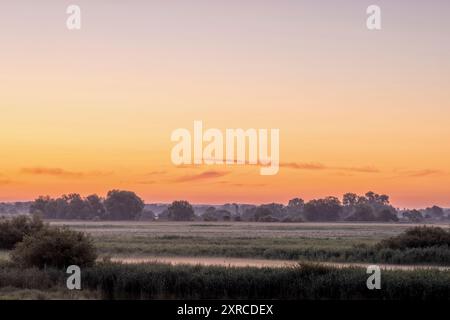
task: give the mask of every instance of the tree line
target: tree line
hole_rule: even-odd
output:
[[[106,198],[102,198],[96,194],[90,195],[84,198],[75,193],[66,195],[56,198],[52,198],[48,196],[42,196],[36,199],[30,206],[30,213],[35,214],[40,214],[47,219],[66,219],[89,220],[136,220],[143,211],[144,207],[144,201],[133,192],[120,190],[112,190],[107,193]]]
[[[106,220],[149,220],[190,221],[198,220],[207,221],[246,221],[263,222],[350,221],[360,222],[367,221],[393,222],[400,221],[421,222],[427,220],[443,220],[449,218],[449,213],[436,206],[421,210],[407,210],[399,211],[390,204],[389,195],[379,194],[370,191],[363,195],[358,195],[354,193],[345,193],[341,199],[332,196],[318,199],[314,199],[306,202],[300,198],[293,198],[285,205],[278,203],[255,205],[239,204],[235,203],[218,206],[194,206],[183,200],[175,201],[169,205],[161,205],[163,208],[161,212],[156,213],[146,208],[143,200],[133,192],[121,190],[110,190],[104,198],[94,194],[83,198],[78,194],[70,194],[55,198],[47,196],[41,196],[30,204],[30,213],[37,213],[48,219]]]

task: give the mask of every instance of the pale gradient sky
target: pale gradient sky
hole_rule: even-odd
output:
[[[20,1],[0,2],[0,201],[32,199],[42,194],[58,195],[71,192],[104,194],[113,188],[134,190],[148,202],[171,201],[179,198],[201,203],[245,202],[285,202],[296,195],[306,199],[349,192],[363,193],[369,190],[389,194],[395,206],[420,207],[436,204],[450,208],[450,1],[302,1],[296,0],[122,1]],[[281,162],[298,164],[282,167],[277,176],[260,176],[258,167],[225,167],[175,168],[170,162],[170,132],[179,127],[192,128],[193,120],[203,120],[205,128],[279,128],[281,133]],[[80,5],[82,12],[82,30],[69,32],[65,27],[66,7],[70,4]],[[382,31],[368,31],[365,25],[366,7],[377,3],[382,9]]]

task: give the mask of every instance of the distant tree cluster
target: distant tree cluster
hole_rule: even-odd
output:
[[[234,203],[217,206],[198,206],[194,209],[187,201],[175,201],[158,216],[158,220],[187,221],[199,220],[208,221],[242,221],[265,222],[324,222],[337,221],[360,222],[396,222],[400,220],[408,222],[420,222],[430,219],[438,220],[446,217],[447,213],[443,209],[436,206],[419,211],[415,210],[399,212],[390,204],[389,196],[370,191],[363,195],[358,195],[354,193],[347,193],[343,195],[342,200],[331,196],[319,199],[314,199],[307,202],[300,198],[292,198],[287,205],[276,203],[264,204],[260,206]]]
[[[275,203],[249,207],[240,215],[240,219],[246,221],[275,222],[295,222],[310,221],[314,222],[327,221],[398,221],[397,213],[396,209],[389,204],[389,197],[386,195],[379,195],[373,192],[369,192],[362,196],[351,193],[344,194],[342,201],[332,196],[319,199],[314,199],[307,202],[300,198],[295,198],[290,200],[287,206]]]
[[[74,194],[64,195],[58,198],[54,199],[47,196],[42,196],[35,200],[30,206],[30,213],[35,214],[40,214],[47,219],[68,219],[91,220],[136,220],[140,218],[144,208],[144,203],[142,199],[137,196],[134,192],[118,190],[113,190],[108,192],[106,198],[104,199],[95,194],[83,198],[78,194]]]
[[[159,220],[182,221],[192,221],[196,219],[196,214],[195,216],[194,210],[191,204],[187,201],[182,200],[180,201],[175,201],[165,210],[159,215]]]
[[[145,204],[136,194],[130,191],[113,190],[108,192],[106,199],[94,194],[84,198],[77,194],[68,194],[55,199],[48,197],[40,197],[28,205],[30,213],[37,213],[48,219],[110,220],[132,220],[151,221],[156,220],[179,221],[243,221],[266,222],[320,222],[324,221],[375,222],[391,222],[402,221],[419,223],[425,221],[442,221],[450,218],[449,212],[437,206],[419,210],[407,210],[397,211],[390,203],[388,195],[380,194],[370,191],[363,195],[352,193],[345,193],[341,199],[332,196],[306,201],[298,197],[291,199],[287,205],[276,203],[257,205],[230,203],[218,206],[197,205],[193,206],[186,200],[175,201],[170,204]]]
[[[21,214],[25,214],[29,212],[29,209],[31,202],[1,202],[0,205],[0,214],[14,215]]]
[[[407,210],[402,212],[402,214],[403,218],[411,222],[419,223],[424,221],[425,219],[421,212],[419,210],[413,209],[415,210]]]
[[[220,209],[216,209],[215,207],[211,206],[203,213],[202,217],[204,221],[231,221],[231,214],[228,210]]]
[[[353,193],[346,193],[343,197],[343,216],[345,221],[383,221],[387,222],[391,221],[399,221],[396,209],[389,204],[389,196],[385,195],[380,195],[373,192],[368,192],[363,196],[359,196]]]
[[[445,210],[437,206],[434,206],[419,210],[414,209],[412,210],[405,210],[401,212],[401,215],[405,220],[418,223],[426,221],[442,221],[446,219],[450,218],[450,214],[449,210]]]

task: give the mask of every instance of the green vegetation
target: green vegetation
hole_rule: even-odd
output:
[[[89,290],[75,291],[68,291],[66,285],[66,275],[63,271],[50,268],[43,270],[35,268],[20,268],[10,262],[0,261],[0,300],[7,299],[81,299],[98,298],[101,296],[97,293]]]
[[[189,202],[185,201],[175,201],[168,207],[167,211],[168,219],[174,221],[190,221],[195,219],[195,216],[193,208]]]
[[[382,271],[382,290],[368,290],[366,286],[367,274],[364,268],[349,268],[341,269],[305,264],[290,268],[249,268],[215,267],[155,264],[126,265],[105,262],[83,270],[83,291],[74,294],[76,299],[85,296],[98,297],[107,299],[240,299],[374,299],[401,300],[405,299],[424,300],[448,300],[450,296],[450,273],[436,270],[390,271]],[[65,272],[53,269],[27,269],[19,270],[10,264],[0,264],[0,298],[6,287],[10,297],[25,291],[29,294],[42,292],[49,293],[44,298],[50,298],[59,292],[67,298],[68,292],[62,289],[65,283]]]
[[[49,267],[64,268],[70,265],[87,266],[92,266],[97,258],[96,252],[91,239],[83,233],[63,228],[48,227],[39,231],[34,234],[25,236],[22,242],[18,243],[11,254],[11,260],[18,265],[24,267],[36,267],[40,268]]]
[[[85,280],[89,288],[99,290],[104,298],[129,299],[173,298],[182,299],[351,299],[448,299],[450,295],[450,273],[435,271],[383,271],[383,290],[368,290],[366,286],[367,275],[364,269],[340,269],[311,265],[302,265],[292,268],[236,268],[224,267],[176,266],[157,264],[125,265],[107,263],[99,265],[95,268],[86,271]]]
[[[5,249],[13,249],[10,255],[13,262],[22,267],[56,267],[61,268],[73,264],[81,266],[86,266],[93,265],[97,257],[95,248],[92,241],[91,237],[81,232],[59,227],[44,224],[37,214],[33,216],[17,216],[11,219],[2,219],[0,222],[0,248]],[[0,257],[3,261],[6,255],[2,253]]]
[[[158,263],[146,263],[129,265],[109,262],[95,262],[94,244],[103,255],[149,256],[153,255],[211,256],[322,261],[390,263],[407,264],[435,264],[450,265],[450,251],[447,244],[448,231],[434,227],[418,227],[409,229],[405,226],[381,224],[330,224],[216,223],[141,223],[137,225],[111,222],[107,224],[91,223],[72,223],[71,227],[79,230],[69,230],[65,227],[44,225],[41,229],[24,237],[10,254],[11,259],[5,260],[5,252],[1,252],[0,271],[0,298],[9,299],[75,299],[94,298],[117,299],[224,299],[417,299],[450,299],[450,272],[435,269],[382,271],[382,290],[368,290],[366,286],[367,274],[364,268],[338,268],[302,263],[295,267],[268,268],[179,265],[170,265]],[[82,292],[71,292],[64,288],[67,275],[64,269],[70,264],[82,265]],[[86,236],[80,229],[90,232],[90,236]]]
[[[227,223],[175,223],[150,223],[136,226],[129,224],[121,227],[110,225],[93,229],[93,225],[71,225],[78,229],[90,232],[101,255],[142,257],[151,256],[202,256],[273,259],[305,261],[360,262],[402,264],[429,264],[450,265],[450,251],[448,246],[408,247],[403,248],[382,246],[378,244],[386,239],[394,238],[408,229],[408,225],[364,224],[300,224]]]
[[[139,214],[143,211],[144,207],[144,203],[142,199],[138,197],[135,193],[130,191],[113,190],[108,192],[107,197],[104,202],[104,206],[106,210],[106,215],[102,219],[111,220],[134,220],[138,218]]]
[[[403,264],[427,264],[450,265],[450,251],[448,243],[448,231],[434,227],[420,227],[409,230],[407,226],[389,225],[374,225],[316,224],[312,225],[304,224],[220,223],[179,223],[115,224],[86,223],[82,224],[69,224],[72,228],[89,233],[92,237],[91,241],[101,256],[145,257],[150,256],[198,256],[272,259],[304,261],[357,262]],[[44,263],[35,261],[43,258],[41,253],[51,247],[54,253],[57,245],[62,245],[62,241],[52,242],[52,236],[45,237],[41,235],[41,239],[29,238],[26,251],[21,245],[22,255],[34,260],[36,266]],[[412,244],[412,241],[420,241],[421,244]],[[38,252],[32,256],[30,252]]]
[[[240,204],[236,203],[213,206],[198,205],[193,207],[188,201],[174,201],[170,204],[145,204],[133,191],[113,190],[108,192],[105,200],[94,193],[84,198],[75,193],[64,195],[55,199],[48,196],[41,196],[31,203],[19,203],[0,206],[9,212],[17,212],[29,206],[29,213],[40,213],[47,219],[107,221],[136,221],[163,220],[176,221],[235,221],[258,222],[282,222],[286,223],[303,222],[322,222],[345,221],[368,222],[397,222],[448,221],[450,217],[447,211],[437,206],[422,210],[398,211],[390,204],[389,196],[369,191],[363,195],[348,193],[343,195],[342,200],[332,196],[311,200],[307,202],[300,198],[292,198],[287,205],[276,203],[271,203],[259,205]]]
[[[433,247],[429,248],[413,248],[405,250],[391,249],[387,248],[378,250],[371,246],[362,244],[349,247],[333,247],[331,243],[327,245],[322,241],[313,241],[306,239],[302,245],[297,245],[302,239],[253,239],[249,238],[233,239],[195,238],[191,237],[163,237],[153,239],[149,242],[140,243],[139,241],[130,243],[113,240],[109,242],[105,239],[97,243],[100,253],[107,255],[162,256],[212,256],[221,257],[254,258],[308,261],[355,262],[367,262],[401,264],[431,264],[450,265],[450,250],[446,248]]]
[[[33,234],[45,227],[42,221],[37,215],[31,217],[29,216],[18,216],[11,219],[3,218],[0,219],[0,249],[12,249],[15,245],[23,240],[25,236]]]
[[[402,249],[417,248],[442,247],[443,249],[450,250],[450,232],[438,227],[433,227],[419,226],[407,230],[403,233],[395,237],[383,240],[376,246],[379,248]]]
[[[60,219],[101,220],[137,220],[144,209],[144,203],[142,199],[137,196],[133,191],[112,190],[107,193],[106,199],[102,199],[98,195],[94,194],[83,199],[79,194],[74,194],[64,195],[58,198],[54,199],[47,196],[42,196],[35,200],[30,206],[30,213],[35,213],[42,214],[45,219]]]

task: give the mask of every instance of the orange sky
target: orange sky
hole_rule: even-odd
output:
[[[65,6],[55,1],[46,1],[35,9],[30,1],[18,1],[0,12],[0,115],[0,201],[32,199],[43,194],[58,195],[71,192],[104,194],[112,188],[133,190],[150,202],[184,199],[202,203],[286,201],[295,196],[309,198],[353,192],[363,193],[369,190],[390,195],[395,206],[420,207],[436,204],[450,207],[450,83],[449,4],[437,0],[432,9],[430,4],[410,2],[409,16],[399,4],[381,1],[385,22],[381,31],[371,32],[365,28],[365,7],[355,1],[345,1],[343,6],[320,7],[311,1],[268,1],[255,9],[255,3],[194,1],[189,7],[178,0],[170,4],[136,1],[131,5],[79,1],[83,15],[82,30],[69,32],[65,27]],[[209,166],[176,168],[170,161],[170,133],[177,128],[192,128],[194,120],[202,120],[206,128],[280,128],[280,172],[275,176],[260,176],[257,166]]]

